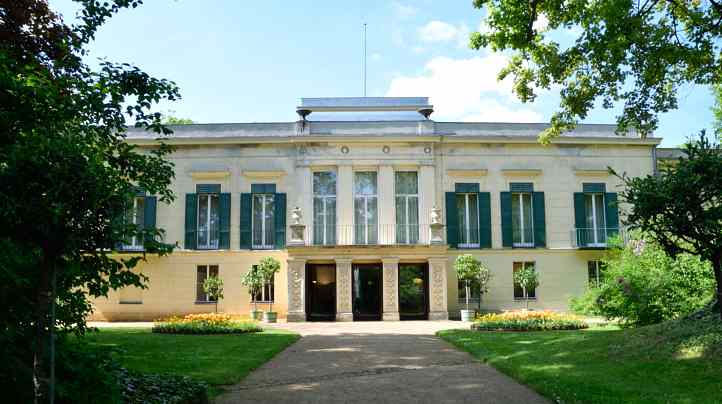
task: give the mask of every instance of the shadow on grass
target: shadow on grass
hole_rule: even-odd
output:
[[[719,395],[722,390],[722,362],[717,355],[703,355],[681,359],[673,353],[677,341],[669,343],[669,350],[651,349],[640,349],[640,342],[650,330],[622,330],[607,327],[578,331],[535,332],[521,333],[481,332],[457,330],[443,331],[439,333],[442,338],[531,387],[551,399],[569,402],[601,403],[624,402],[638,403],[657,402],[705,403],[719,402]]]

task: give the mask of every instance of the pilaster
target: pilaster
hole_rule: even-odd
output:
[[[429,320],[444,320],[448,319],[447,295],[447,272],[448,258],[444,257],[429,258],[429,277],[430,283]]]
[[[336,296],[337,300],[336,305],[336,321],[353,321],[352,302],[352,260],[349,258],[335,258],[336,266]]]
[[[382,258],[383,272],[383,297],[382,308],[383,310],[382,319],[388,321],[397,321],[400,319],[399,312],[398,285],[398,270],[399,258]]]
[[[393,167],[389,165],[380,165],[378,173],[378,206],[377,210],[378,214],[379,232],[379,244],[384,245],[393,245],[395,241],[395,225],[396,221],[395,214],[395,205],[394,184],[395,180]]]
[[[305,273],[306,259],[290,258],[287,261],[287,285],[288,305],[287,322],[301,322],[306,321],[305,302]]]

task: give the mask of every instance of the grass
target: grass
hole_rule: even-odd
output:
[[[160,373],[189,376],[195,379],[205,381],[215,388],[212,393],[217,393],[219,386],[237,383],[253,370],[269,360],[299,338],[297,334],[280,330],[267,330],[255,333],[224,335],[189,335],[155,334],[150,329],[108,328],[95,333],[88,333],[85,339],[90,345],[120,349],[115,355],[121,364],[129,369],[145,373]]]
[[[575,331],[529,332],[484,332],[464,330],[451,330],[438,332],[442,338],[534,389],[548,398],[558,402],[575,403],[719,403],[722,398],[722,322],[708,314],[705,318],[677,320],[653,326],[629,329],[608,326]]]

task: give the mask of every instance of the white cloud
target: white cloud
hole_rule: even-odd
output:
[[[432,20],[418,29],[418,36],[420,41],[428,43],[449,42],[456,42],[458,47],[464,47],[468,45],[468,42],[470,31],[469,27],[463,23],[457,26],[438,20]]]
[[[466,59],[456,59],[445,57],[436,57],[427,62],[422,73],[415,76],[400,76],[393,79],[386,94],[388,96],[429,96],[436,110],[434,115],[437,119],[467,121],[542,122],[541,114],[520,103],[513,94],[511,80],[497,82],[497,74],[507,63],[507,58],[497,54],[490,54],[482,57],[478,56]]]
[[[416,7],[398,2],[392,2],[392,8],[395,15],[396,16],[401,19],[406,19],[414,16],[420,11]]]
[[[419,36],[422,41],[427,42],[441,42],[455,40],[458,34],[458,30],[455,26],[442,21],[434,20],[419,28]]]

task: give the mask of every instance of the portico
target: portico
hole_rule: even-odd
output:
[[[381,246],[368,247],[358,246],[322,248],[309,246],[305,247],[289,247],[288,270],[288,322],[327,320],[348,321],[380,320],[391,321],[410,319],[448,319],[447,298],[447,272],[448,260],[445,256],[445,246],[413,246],[409,247]],[[334,278],[328,276],[329,267],[335,267]],[[330,298],[336,304],[328,304]]]

